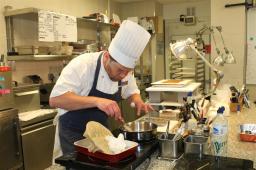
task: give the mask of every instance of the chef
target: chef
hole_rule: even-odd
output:
[[[133,70],[137,62],[148,42],[150,38],[150,34],[145,29],[134,22],[126,20],[121,24],[119,29],[111,43],[107,51],[83,54],[75,58],[64,68],[51,93],[50,98],[50,106],[58,108],[59,120],[58,125],[60,144],[63,154],[75,151],[74,150],[73,142],[82,139],[87,122],[92,121],[96,121],[106,126],[107,126],[107,117],[113,117],[118,121],[123,121],[122,114],[117,102],[119,102],[122,98],[127,99],[131,103],[135,105],[137,111],[137,115],[140,115],[141,111],[147,112],[153,109],[151,106],[143,102],[133,74]]]

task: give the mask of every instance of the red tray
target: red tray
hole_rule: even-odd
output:
[[[113,163],[118,162],[123,159],[129,157],[127,156],[133,155],[136,151],[138,144],[138,143],[131,141],[126,140],[127,145],[131,147],[127,148],[128,149],[120,153],[116,154],[106,154],[99,151],[94,152],[96,153],[89,152],[89,150],[87,148],[89,144],[89,143],[88,139],[83,139],[74,143],[75,146],[77,151],[80,153],[93,157],[103,160]]]
[[[256,142],[256,135],[248,134],[240,133],[240,137],[241,141],[254,142]]]

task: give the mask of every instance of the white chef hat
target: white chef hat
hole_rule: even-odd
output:
[[[147,44],[150,38],[150,34],[142,27],[133,21],[125,20],[121,24],[119,29],[112,41],[108,49],[110,54],[112,57],[114,59],[119,63],[124,66],[128,68],[134,68],[136,64],[137,59],[138,60]]]

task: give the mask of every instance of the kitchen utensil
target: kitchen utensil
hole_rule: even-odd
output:
[[[149,122],[141,121],[133,121],[135,122],[130,122],[125,124],[124,126],[120,127],[120,129],[124,135],[125,139],[136,141],[149,141],[155,138],[156,137],[157,129],[157,125],[153,123]]]
[[[165,135],[165,138],[168,139],[169,129],[170,122],[168,121]]]
[[[197,155],[201,158],[204,154],[208,154],[209,153],[208,146],[208,137],[200,136],[190,135],[184,139],[185,149],[185,154],[193,154]]]
[[[126,131],[131,132],[133,131],[131,127],[126,124],[128,123],[126,123],[124,121],[122,126]]]
[[[106,154],[102,152],[98,151],[94,152],[89,152],[88,147],[89,149],[90,144],[89,140],[87,138],[78,141],[74,143],[75,146],[77,151],[80,153],[96,158],[109,162],[113,163],[118,162],[123,159],[128,157],[132,155],[136,152],[136,149],[138,145],[138,143],[131,141],[125,141],[127,146],[128,146],[126,150],[120,153],[114,154]]]
[[[159,144],[160,148],[159,153],[159,158],[162,159],[177,159],[184,151],[184,146],[183,139],[181,138],[177,140],[172,140],[172,139],[174,136],[174,134],[168,134],[167,139],[165,135],[165,133],[160,134],[162,135],[158,135]]]
[[[177,131],[172,140],[177,140],[182,137],[183,134],[185,130],[184,125],[186,124],[182,124],[181,126]]]

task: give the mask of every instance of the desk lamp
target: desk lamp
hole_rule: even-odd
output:
[[[224,58],[223,58],[225,63],[228,64],[232,64],[236,63],[236,61],[232,53],[233,52],[230,52],[227,48],[222,35],[222,28],[221,26],[217,26],[216,28],[220,34],[221,38],[224,48],[225,54]]]
[[[216,84],[214,88],[207,94],[203,97],[206,98],[212,95],[216,90],[218,86],[220,81],[224,76],[223,72],[215,68],[204,56],[204,54],[201,54],[196,48],[196,43],[193,39],[189,38],[183,41],[179,41],[170,45],[171,50],[174,56],[178,59],[182,59],[191,58],[191,56],[198,56],[205,62],[207,66],[211,68],[211,69],[214,73],[216,77]]]

